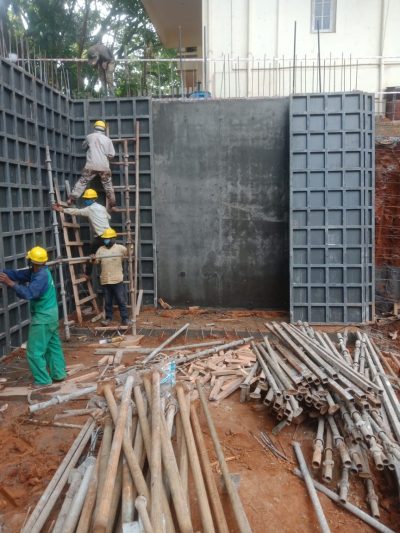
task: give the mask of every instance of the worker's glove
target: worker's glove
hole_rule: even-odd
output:
[[[95,254],[91,254],[90,257],[90,261],[93,263],[97,262],[96,261],[96,256]]]
[[[52,209],[59,212],[62,212],[63,210],[62,205],[61,207],[58,203],[54,203],[53,205],[52,203]]]

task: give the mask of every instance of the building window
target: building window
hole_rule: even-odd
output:
[[[335,32],[336,28],[336,0],[312,0],[312,11],[311,32],[317,32],[319,27],[320,32]]]

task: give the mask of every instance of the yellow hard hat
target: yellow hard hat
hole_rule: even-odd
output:
[[[26,257],[28,259],[32,261],[32,263],[39,264],[43,264],[47,262],[48,260],[48,256],[47,252],[44,248],[37,246],[35,246],[35,247],[28,251]]]
[[[117,235],[116,231],[112,228],[108,228],[102,233],[101,238],[106,239],[116,238],[117,236]]]
[[[106,128],[106,123],[104,121],[100,120],[99,120],[95,122],[94,127],[95,128],[101,128],[105,130]]]
[[[86,189],[82,196],[83,198],[88,199],[93,199],[98,198],[98,196],[97,192],[93,189],[89,188],[90,189]]]

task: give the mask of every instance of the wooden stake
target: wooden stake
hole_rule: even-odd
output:
[[[181,412],[181,417],[183,429],[188,450],[189,459],[196,489],[199,504],[202,523],[204,531],[206,533],[215,531],[212,518],[206,490],[203,479],[199,460],[193,435],[190,423],[190,418],[185,395],[182,385],[177,384],[176,388],[178,400]]]
[[[121,450],[123,438],[125,430],[126,419],[128,414],[128,406],[131,399],[131,394],[134,380],[133,376],[128,376],[127,380],[124,387],[119,413],[112,444],[109,459],[105,476],[105,480],[97,515],[95,520],[94,529],[95,533],[106,533],[111,506],[113,492],[117,473],[119,458]]]

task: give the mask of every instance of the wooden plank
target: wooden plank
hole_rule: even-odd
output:
[[[99,372],[97,371],[92,371],[94,372],[90,372],[81,376],[78,376],[74,378],[68,379],[68,382],[71,383],[76,383],[90,379],[99,377]]]
[[[239,378],[230,383],[229,387],[228,387],[217,395],[214,399],[216,400],[214,401],[219,401],[226,398],[238,389],[243,380],[243,378]]]

